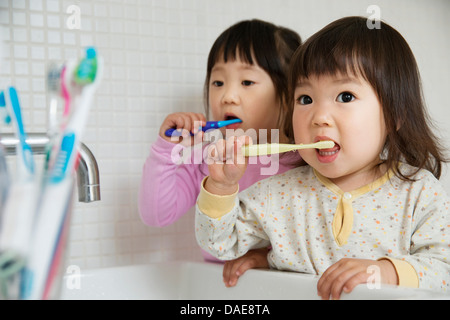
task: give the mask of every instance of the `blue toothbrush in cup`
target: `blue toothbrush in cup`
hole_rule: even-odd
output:
[[[238,123],[242,123],[242,119],[233,119],[231,120],[217,121],[213,121],[207,122],[205,126],[200,127],[201,131],[205,132],[209,130],[217,129]],[[182,130],[174,128],[170,128],[172,129],[168,129],[165,133],[166,137],[178,137],[182,136]],[[195,136],[194,135],[191,131],[191,136]]]

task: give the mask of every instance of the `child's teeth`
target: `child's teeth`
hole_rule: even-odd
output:
[[[319,154],[322,156],[331,156],[337,153],[338,151],[337,149],[336,151],[328,152],[323,151],[319,151]]]

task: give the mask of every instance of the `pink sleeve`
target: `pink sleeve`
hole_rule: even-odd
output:
[[[172,159],[172,151],[177,145],[166,141],[158,136],[158,140],[152,145],[150,154],[144,165],[139,194],[139,210],[142,221],[147,225],[161,227],[169,225],[176,221],[187,212],[190,208],[194,206],[199,192],[200,184],[205,175],[200,171],[200,165],[190,164],[177,165]]]

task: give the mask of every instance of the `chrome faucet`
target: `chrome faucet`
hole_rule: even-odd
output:
[[[80,156],[78,169],[77,172],[78,196],[79,202],[87,203],[101,200],[100,191],[100,184],[99,171],[96,159],[88,147],[83,143],[81,143],[79,149]],[[45,154],[45,148],[49,140],[46,134],[29,133],[27,136],[26,142],[28,143],[35,154]],[[15,147],[20,141],[12,134],[3,134],[0,138],[0,143],[5,147],[6,155],[13,155],[17,152]]]

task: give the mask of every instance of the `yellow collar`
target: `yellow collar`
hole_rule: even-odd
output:
[[[332,227],[335,240],[338,245],[341,246],[347,243],[347,240],[351,233],[353,222],[353,212],[352,203],[354,200],[362,195],[379,188],[387,182],[391,177],[393,173],[392,170],[388,170],[384,175],[373,182],[350,192],[345,192],[327,178],[322,175],[314,169],[314,173],[320,182],[332,192],[339,196],[339,202],[334,217]]]

